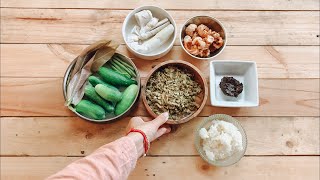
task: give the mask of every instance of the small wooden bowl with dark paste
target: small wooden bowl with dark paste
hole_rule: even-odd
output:
[[[159,64],[153,68],[147,77],[145,82],[142,87],[142,97],[144,105],[151,116],[155,118],[160,114],[169,111],[169,117],[168,124],[179,124],[187,122],[198,115],[205,106],[208,95],[208,86],[206,80],[198,68],[187,62],[180,60],[171,60]]]

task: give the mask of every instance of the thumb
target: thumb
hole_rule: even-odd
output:
[[[162,125],[167,121],[169,117],[169,113],[167,112],[160,114],[159,116],[152,121],[151,121],[156,127],[157,125],[157,129],[158,128]]]
[[[155,139],[159,138],[160,137],[164,134],[168,133],[172,130],[169,128],[161,127],[163,128],[158,129],[157,133],[156,131]]]

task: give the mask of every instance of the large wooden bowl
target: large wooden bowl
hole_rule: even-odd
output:
[[[161,63],[154,67],[148,75],[145,82],[142,86],[142,91],[141,93],[144,105],[149,114],[153,117],[157,117],[157,114],[154,113],[148,104],[146,97],[146,86],[150,78],[155,72],[168,66],[175,66],[179,67],[183,69],[187,69],[190,73],[194,74],[195,81],[197,81],[200,85],[202,89],[202,91],[195,100],[200,104],[200,107],[193,113],[179,120],[174,120],[170,119],[166,122],[169,124],[179,124],[184,123],[190,120],[198,115],[204,107],[205,106],[208,95],[208,86],[206,80],[198,68],[191,64],[187,62],[180,60],[172,60]]]

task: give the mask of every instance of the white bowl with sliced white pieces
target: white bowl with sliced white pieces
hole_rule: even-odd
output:
[[[124,21],[122,28],[122,35],[127,46],[128,50],[136,56],[140,58],[148,60],[152,60],[157,59],[165,55],[170,51],[173,46],[177,33],[177,29],[176,24],[174,20],[170,14],[165,10],[159,7],[155,6],[143,6],[135,9],[128,14]]]

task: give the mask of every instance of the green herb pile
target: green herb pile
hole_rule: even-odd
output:
[[[174,120],[178,120],[191,114],[197,110],[200,106],[196,101],[197,96],[202,92],[201,86],[194,80],[194,76],[190,73],[185,70],[179,68],[174,66],[169,66],[156,72],[152,75],[147,83],[146,90],[146,98],[149,105],[155,114],[160,114],[168,111],[170,115],[169,118]]]

